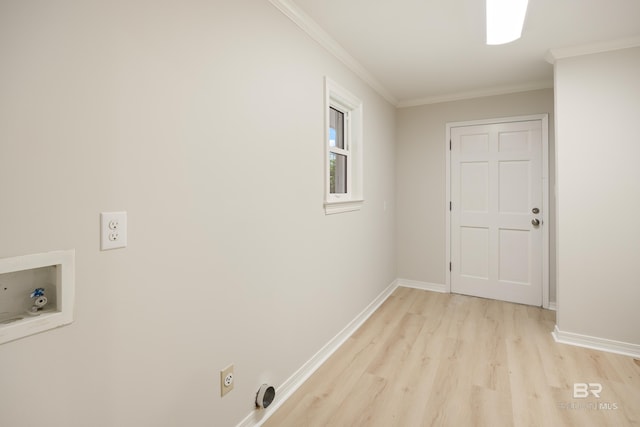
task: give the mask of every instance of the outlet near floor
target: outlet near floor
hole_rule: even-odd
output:
[[[224,396],[233,389],[234,385],[234,368],[233,364],[220,371],[220,379],[221,397]]]

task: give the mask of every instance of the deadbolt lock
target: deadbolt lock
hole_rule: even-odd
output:
[[[534,208],[533,207],[532,212],[533,214],[537,214],[541,211],[537,208],[538,207]]]

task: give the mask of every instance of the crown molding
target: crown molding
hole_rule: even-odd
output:
[[[631,48],[640,46],[640,36],[626,38],[613,40],[580,45],[560,48],[549,49],[545,56],[545,60],[553,65],[557,60],[562,59],[586,55]]]
[[[334,39],[298,6],[292,0],[269,0],[272,4],[330,53],[343,63],[353,72],[390,103],[396,106],[398,102],[396,98],[372,75],[354,58]]]
[[[397,103],[397,108],[403,108],[463,100],[477,98],[509,94],[536,90],[553,88],[553,78],[526,83],[518,85],[509,85],[497,86],[471,91],[451,93],[437,96],[414,99],[402,100]]]

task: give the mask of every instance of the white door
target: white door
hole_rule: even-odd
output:
[[[542,256],[543,252],[542,213],[542,120],[526,121],[451,127],[451,255],[451,292],[459,293],[538,306],[542,305]]]

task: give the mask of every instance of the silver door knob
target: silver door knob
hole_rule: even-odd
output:
[[[531,222],[533,226],[539,226],[540,224],[540,220],[536,218],[533,218]]]

